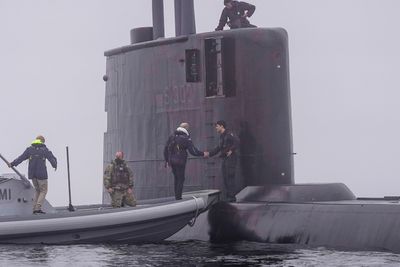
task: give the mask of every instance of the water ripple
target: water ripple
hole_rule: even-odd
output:
[[[393,266],[400,266],[400,255],[391,253],[378,252],[340,251],[323,248],[307,248],[290,245],[276,245],[248,242],[243,242],[224,244],[214,244],[198,241],[190,241],[186,242],[164,242],[156,244],[128,245],[109,245],[105,244],[93,245],[52,246],[42,245],[0,245],[0,266],[105,266],[181,266],[193,266],[197,267],[204,266],[212,267],[217,266],[277,266],[281,267],[298,266],[364,266],[368,267]]]

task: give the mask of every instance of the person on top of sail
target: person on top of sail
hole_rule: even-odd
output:
[[[256,7],[254,5],[241,1],[228,0],[224,0],[225,7],[222,12],[220,18],[219,23],[215,30],[218,31],[222,30],[227,23],[231,29],[244,28],[253,28],[257,26],[251,24],[247,18],[251,17],[254,12]]]

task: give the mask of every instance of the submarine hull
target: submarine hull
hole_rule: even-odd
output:
[[[400,226],[400,206],[398,201],[391,203],[385,200],[379,201],[347,201],[332,203],[230,203],[221,203],[215,206],[208,214],[213,214],[210,227],[210,240],[214,242],[222,242],[242,240],[271,243],[299,244],[314,247],[321,246],[343,250],[367,250],[390,251],[400,254],[400,236],[397,230]]]
[[[171,237],[172,240],[181,240],[194,239],[218,243],[223,242],[232,242],[244,240],[256,242],[283,244],[297,244],[312,247],[318,247],[322,246],[342,250],[359,250],[388,251],[400,253],[400,235],[397,230],[400,226],[400,198],[364,199],[357,199],[344,184],[298,184],[294,185],[268,187],[252,187],[246,188],[237,195],[239,203],[218,202],[208,212],[203,214],[197,219],[198,223],[192,228],[186,227]]]

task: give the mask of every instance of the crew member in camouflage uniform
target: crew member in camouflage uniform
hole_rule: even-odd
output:
[[[125,205],[136,206],[136,201],[133,192],[133,174],[131,170],[123,159],[123,152],[117,151],[115,157],[116,157],[106,169],[104,175],[104,185],[106,189],[110,194],[111,198],[111,204],[113,208],[119,208]]]

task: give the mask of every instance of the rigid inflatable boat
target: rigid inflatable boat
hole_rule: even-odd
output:
[[[63,244],[86,243],[125,243],[156,242],[164,240],[178,231],[188,224],[193,225],[198,215],[208,209],[211,205],[219,200],[219,190],[207,190],[185,193],[182,200],[178,201],[172,198],[164,198],[140,201],[136,207],[113,208],[109,205],[96,205],[76,206],[74,211],[70,211],[65,207],[54,208],[47,202],[42,206],[46,214],[32,214],[32,206],[34,191],[33,187],[27,188],[22,180],[13,175],[2,175],[0,179],[0,243],[27,244]]]

